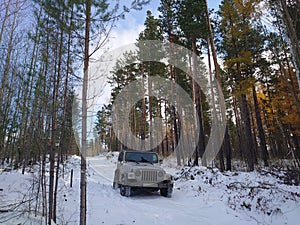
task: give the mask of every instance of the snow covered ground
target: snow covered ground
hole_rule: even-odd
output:
[[[222,173],[215,169],[208,169],[203,167],[183,168],[176,167],[172,159],[165,160],[163,165],[165,169],[176,177],[175,185],[172,198],[165,198],[156,193],[141,193],[127,198],[120,195],[118,190],[112,190],[112,180],[117,158],[115,153],[88,158],[88,185],[87,189],[88,199],[87,205],[88,209],[87,224],[92,225],[104,224],[113,225],[127,225],[131,224],[142,225],[154,224],[163,225],[188,225],[232,225],[273,224],[277,225],[290,224],[298,224],[300,217],[300,186],[292,185],[286,185],[279,177],[280,173],[273,174],[268,171],[252,172],[230,172]],[[58,224],[73,225],[78,224],[79,218],[79,206],[80,158],[72,157],[65,171],[65,175],[60,182],[58,201]],[[18,172],[0,172],[0,212],[8,205],[35,197],[32,185],[36,179],[35,173],[27,173],[23,175]],[[8,221],[4,219],[10,218],[27,208],[34,209],[32,201],[30,206],[25,203],[17,208],[14,212],[0,213],[0,224],[10,225],[23,224],[43,224],[41,217],[26,214]],[[73,188],[70,187],[70,169],[74,170]]]

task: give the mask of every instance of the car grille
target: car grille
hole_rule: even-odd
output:
[[[142,181],[149,182],[156,182],[157,180],[157,171],[149,170],[142,170]]]

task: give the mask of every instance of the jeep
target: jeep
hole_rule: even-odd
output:
[[[120,194],[127,197],[131,196],[135,190],[142,189],[152,191],[160,191],[160,194],[165,197],[171,197],[173,188],[173,184],[174,180],[170,174],[166,173],[164,169],[159,165],[158,155],[154,152],[148,152],[129,150],[124,150],[119,153],[117,167],[114,174],[113,187],[115,189],[120,188]]]

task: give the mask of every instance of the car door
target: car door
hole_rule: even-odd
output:
[[[117,162],[117,167],[115,171],[114,178],[114,183],[115,181],[118,185],[120,182],[120,167],[121,167],[123,163],[124,153],[122,150],[119,154]]]

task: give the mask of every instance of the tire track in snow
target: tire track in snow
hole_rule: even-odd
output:
[[[95,161],[101,161],[97,159],[90,160],[92,159],[89,159],[88,162],[88,167],[99,176],[105,180],[105,181],[110,183],[111,185],[113,181],[113,178],[110,178],[105,175],[99,171],[100,170],[96,167],[108,168],[112,169],[111,168],[112,165],[104,164],[105,163],[94,164]]]

